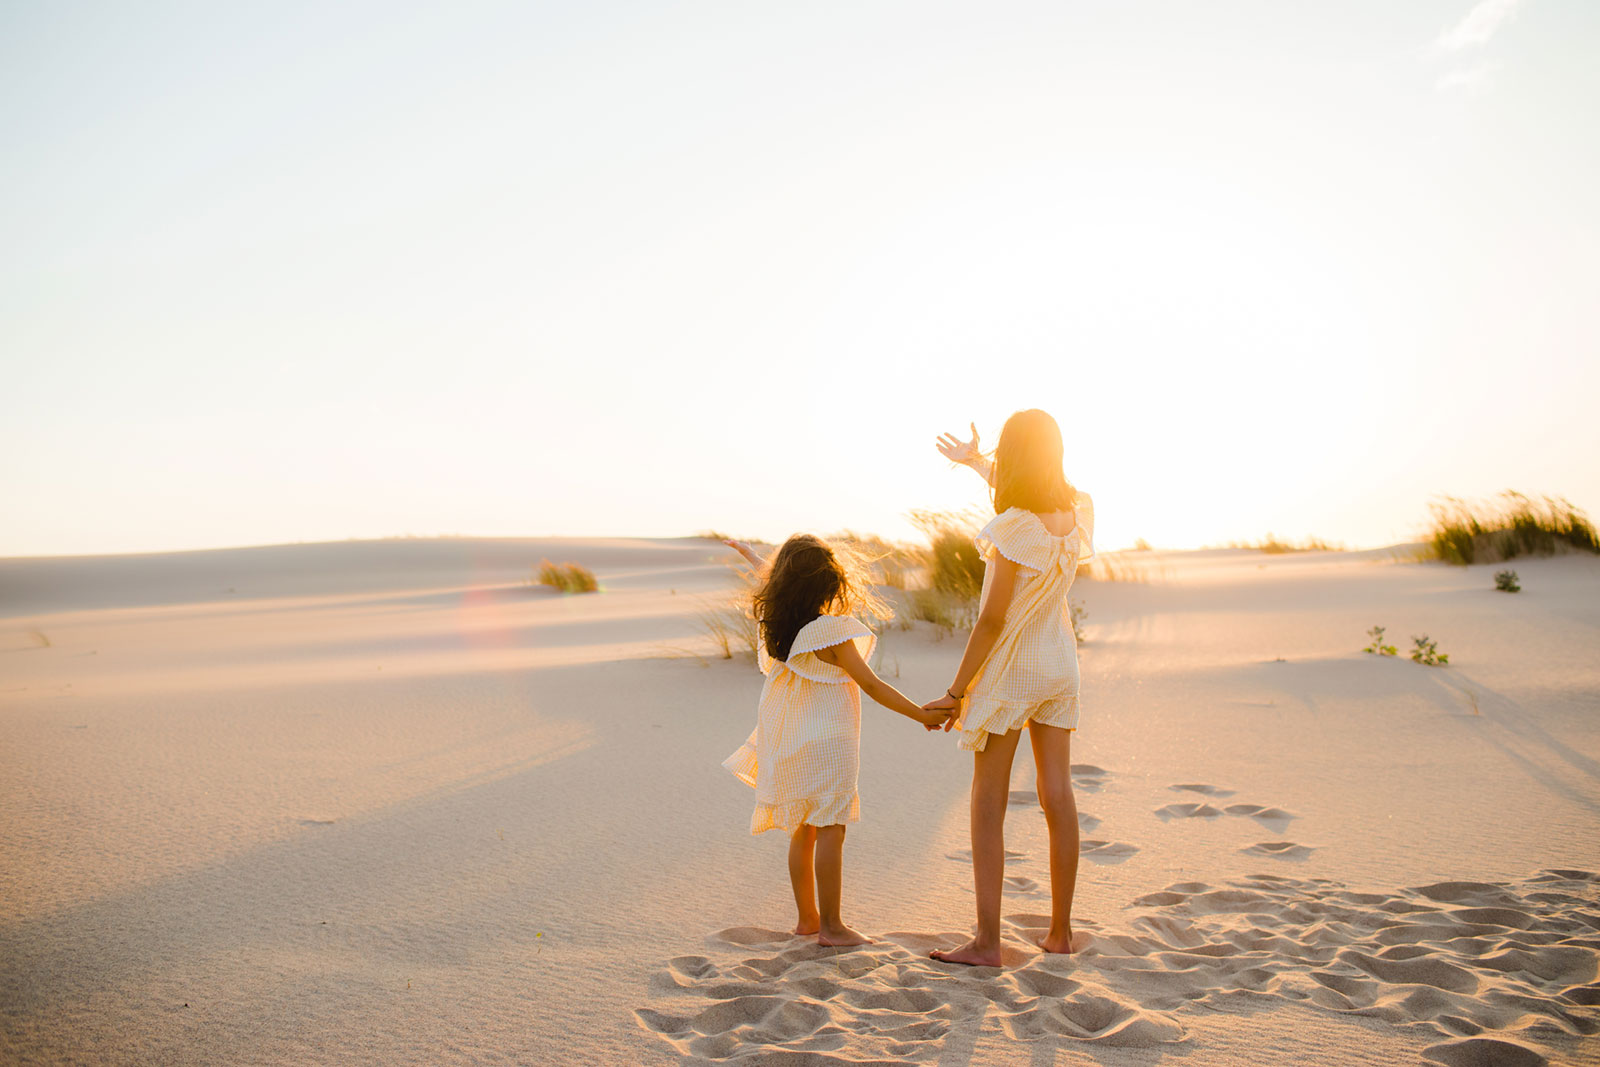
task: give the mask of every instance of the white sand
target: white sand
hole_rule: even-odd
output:
[[[1152,581],[1080,585],[1089,614],[1084,725],[1074,743],[1085,850],[1076,913],[1097,944],[1081,957],[1043,957],[1027,944],[1048,908],[1043,829],[1025,745],[1013,784],[1005,970],[965,971],[926,960],[926,948],[956,943],[972,921],[965,800],[969,758],[889,712],[867,708],[863,742],[863,818],[846,845],[846,918],[883,942],[843,952],[792,939],[782,839],[745,834],[751,794],[717,766],[751,724],[760,678],[746,661],[699,660],[694,614],[729,585],[722,548],[707,541],[413,541],[0,563],[0,1062],[13,1063],[665,1063],[701,1059],[784,1063],[1147,1064],[1176,1051],[1198,1063],[1600,1063],[1600,761],[1600,560],[1515,560],[1524,593],[1492,592],[1492,570],[1389,562],[1387,553],[1130,557]],[[938,692],[961,649],[922,627],[885,633],[878,668],[914,696]],[[593,566],[607,592],[570,598],[517,585],[542,556]],[[1400,646],[1427,631],[1452,658],[1445,670],[1358,653],[1375,622]]]

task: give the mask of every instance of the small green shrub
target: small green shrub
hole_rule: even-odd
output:
[[[1521,590],[1517,573],[1513,570],[1505,570],[1495,573],[1495,588],[1500,591],[1515,593]]]
[[[1397,656],[1397,647],[1384,643],[1385,626],[1374,626],[1368,633],[1373,642],[1363,650],[1363,652],[1385,656]]]
[[[1600,554],[1600,536],[1584,512],[1563,498],[1546,496],[1535,498],[1508,489],[1494,502],[1473,502],[1447,497],[1430,505],[1434,522],[1428,537],[1428,550],[1434,558],[1458,565],[1496,562],[1524,555],[1545,555],[1572,550]]]
[[[1448,664],[1448,654],[1438,653],[1436,643],[1426,635],[1413,636],[1414,648],[1409,656],[1413,661],[1432,666],[1442,666]]]
[[[564,593],[577,593],[596,592],[599,588],[598,582],[592,571],[578,563],[555,564],[548,560],[543,560],[537,570],[534,581],[538,584],[554,587]]]

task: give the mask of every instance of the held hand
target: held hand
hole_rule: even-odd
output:
[[[948,733],[959,717],[961,702],[947,695],[923,705],[923,711],[935,713],[936,717],[934,721],[922,720],[929,731],[941,729]]]
[[[936,442],[936,446],[941,454],[954,463],[966,465],[981,457],[981,451],[979,447],[979,436],[974,423],[970,425],[972,436],[970,441],[963,441],[951,434],[941,434]]]

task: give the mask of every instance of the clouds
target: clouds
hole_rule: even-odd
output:
[[[1514,17],[1525,0],[1480,0],[1455,26],[1444,33],[1435,41],[1434,48],[1442,52],[1453,52],[1485,46],[1500,28]]]
[[[1433,42],[1432,53],[1452,59],[1462,59],[1462,53],[1485,47],[1502,27],[1514,18],[1526,0],[1480,0],[1454,26],[1443,33]],[[1502,65],[1500,61],[1490,59],[1447,71],[1434,82],[1438,92],[1475,95],[1486,90]]]

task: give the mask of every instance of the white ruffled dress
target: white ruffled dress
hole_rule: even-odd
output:
[[[1068,596],[1078,565],[1092,556],[1093,506],[1088,494],[1079,494],[1074,529],[1064,536],[1051,535],[1037,514],[1014,507],[995,517],[974,539],[979,552],[989,562],[999,554],[1018,564],[1017,582],[1000,637],[974,680],[969,684],[959,727],[961,749],[983,751],[989,734],[1004,734],[1031,721],[1071,730],[1077,728],[1079,712],[1079,676],[1076,643],[1071,624]],[[982,594],[988,596],[995,568],[988,568]]]
[[[757,725],[745,744],[722,764],[756,791],[756,805],[751,824],[752,835],[771,829],[791,831],[803,824],[825,826],[856,822],[859,818],[858,780],[860,728],[860,687],[840,668],[817,657],[817,651],[848,641],[865,641],[858,649],[864,659],[870,657],[877,637],[854,617],[823,615],[801,628],[794,640],[787,660],[777,661],[758,648],[758,665],[766,677],[759,704]]]

